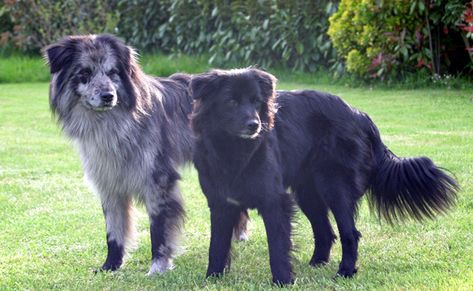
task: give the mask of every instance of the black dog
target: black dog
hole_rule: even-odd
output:
[[[271,268],[274,282],[288,283],[292,280],[290,258],[290,223],[293,203],[284,190],[290,187],[294,192],[300,207],[311,223],[315,239],[315,249],[310,264],[316,266],[327,263],[335,236],[328,218],[328,210],[332,211],[338,226],[343,252],[337,275],[351,277],[356,271],[357,250],[360,234],[355,227],[354,219],[359,198],[368,191],[371,206],[390,223],[409,216],[419,220],[434,217],[437,213],[445,211],[455,203],[457,183],[425,157],[401,159],[389,151],[382,142],[377,128],[367,115],[349,106],[338,97],[314,91],[278,91],[274,92],[275,78],[271,75],[255,69],[243,69],[228,71],[215,70],[193,77],[191,84],[194,101],[192,125],[197,137],[194,152],[194,159],[202,188],[207,198],[211,213],[211,240],[207,276],[222,274],[228,258],[232,228],[242,209],[257,208],[264,220],[268,238]],[[275,102],[279,109],[275,115]]]
[[[293,204],[283,185],[283,175],[276,136],[269,133],[273,125],[274,111],[274,78],[268,74],[254,70],[239,74],[230,74],[215,72],[198,76],[192,82],[192,90],[195,104],[192,122],[192,127],[199,136],[197,140],[194,163],[199,172],[200,183],[207,198],[211,213],[211,241],[207,276],[221,274],[229,260],[229,256],[232,228],[237,222],[241,211],[248,208],[257,208],[264,220],[269,244],[271,270],[273,274],[273,281],[279,283],[291,283],[292,275],[289,252],[291,247],[290,234],[291,228],[290,224],[293,211]],[[221,83],[226,77],[230,77],[227,84]]]

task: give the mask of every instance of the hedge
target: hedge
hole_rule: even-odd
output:
[[[65,35],[107,32],[117,34],[144,53],[156,53],[198,55],[207,57],[210,65],[227,67],[236,64],[284,68],[310,72],[319,71],[343,74],[345,70],[361,79],[398,79],[410,73],[429,72],[436,78],[441,75],[454,73],[467,74],[473,70],[473,13],[472,1],[456,0],[341,0],[312,0],[296,1],[274,0],[162,0],[156,1],[134,0],[105,0],[91,1],[59,0],[6,0],[0,3],[0,54],[10,48],[37,54],[41,48]]]

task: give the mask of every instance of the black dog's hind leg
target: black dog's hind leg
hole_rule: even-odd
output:
[[[169,171],[165,174],[161,172],[160,176],[156,173],[154,177],[157,183],[158,188],[157,193],[153,192],[148,195],[145,200],[150,220],[150,229],[152,253],[152,263],[148,275],[156,273],[163,273],[173,268],[172,258],[176,251],[178,243],[177,241],[179,236],[184,215],[183,202],[177,183],[178,176],[177,172]]]
[[[101,193],[102,206],[106,224],[107,236],[107,242],[108,252],[106,260],[101,269],[107,271],[115,271],[122,265],[126,244],[129,239],[132,235],[133,230],[132,219],[132,206],[130,197],[123,195],[105,195]]]
[[[356,267],[355,267],[357,259],[358,253],[358,242],[361,235],[360,234],[355,227],[354,216],[354,206],[341,203],[331,208],[335,218],[339,230],[341,245],[342,243],[342,260],[339,266],[337,274],[343,277],[352,277],[357,271]]]
[[[211,218],[211,238],[209,250],[209,262],[206,277],[213,276],[218,276],[222,275],[226,266],[230,264],[230,259],[229,255],[230,251],[233,227],[237,222],[240,216],[240,210],[230,207],[218,206],[210,208]]]
[[[263,208],[259,210],[263,218],[267,236],[269,250],[271,271],[272,273],[274,283],[283,285],[293,283],[292,273],[292,269],[290,253],[292,247],[291,238],[291,222],[294,210],[294,205],[290,196],[284,193],[280,195]]]
[[[355,193],[350,192],[350,186],[343,183],[344,179],[343,178],[334,176],[318,175],[315,182],[318,192],[331,210],[335,218],[338,227],[340,239],[342,246],[342,258],[337,275],[344,277],[351,277],[357,272],[356,265],[358,254],[358,241],[361,236],[357,229],[356,230],[354,218],[356,209],[356,197],[362,196]]]
[[[315,245],[313,255],[310,261],[310,265],[317,266],[325,265],[329,260],[331,248],[336,237],[331,226],[328,216],[328,207],[317,192],[312,182],[308,182],[296,188],[296,195],[299,207],[308,219],[310,221],[313,232]]]
[[[342,247],[342,258],[337,275],[344,277],[352,277],[357,272],[356,265],[358,254],[358,241],[361,236],[355,226],[354,216],[355,214],[355,202],[348,199],[337,199],[338,201],[333,202],[330,207],[337,223]]]

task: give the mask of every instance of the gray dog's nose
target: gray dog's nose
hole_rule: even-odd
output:
[[[112,92],[103,92],[100,94],[100,98],[101,98],[103,102],[108,103],[112,102],[114,95]]]

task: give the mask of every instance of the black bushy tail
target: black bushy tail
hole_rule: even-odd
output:
[[[426,218],[432,219],[439,213],[444,213],[455,204],[459,187],[455,179],[449,176],[445,171],[438,167],[428,157],[402,158],[398,157],[388,149],[382,142],[378,130],[370,119],[370,125],[371,141],[372,143],[377,165],[373,174],[370,187],[370,194],[368,197],[370,208],[377,211],[378,217],[383,217],[390,224],[410,217],[420,221]]]

